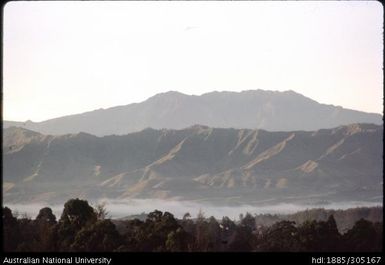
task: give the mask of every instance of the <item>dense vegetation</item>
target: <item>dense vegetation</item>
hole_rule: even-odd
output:
[[[345,233],[354,226],[355,222],[362,218],[372,222],[379,222],[383,220],[383,212],[382,207],[376,206],[378,207],[366,207],[352,208],[343,210],[339,209],[339,210],[319,208],[315,208],[309,209],[291,214],[259,214],[255,216],[256,225],[270,226],[277,222],[287,220],[296,222],[297,225],[305,222],[309,220],[326,221],[331,214],[335,219],[338,229],[340,233]]]
[[[240,216],[239,222],[235,222],[224,216],[219,222],[213,217],[207,218],[201,213],[193,220],[188,213],[180,220],[176,219],[171,213],[156,210],[148,214],[146,219],[142,221],[138,219],[115,221],[108,219],[106,210],[103,206],[91,207],[86,200],[72,199],[65,203],[63,213],[58,221],[50,208],[42,208],[34,220],[27,218],[15,218],[10,208],[3,208],[3,225],[4,251],[34,252],[51,251],[75,252],[80,251],[109,252],[115,251],[119,252],[182,251],[238,251],[244,252],[254,251],[258,252],[283,251],[319,251],[324,252],[335,251],[374,252],[382,250],[382,222],[373,222],[363,219],[358,220],[352,228],[343,233],[339,232],[333,214],[322,220],[309,219],[300,223],[290,220],[279,220],[269,226],[258,224],[258,216],[253,216],[248,213],[244,216]]]

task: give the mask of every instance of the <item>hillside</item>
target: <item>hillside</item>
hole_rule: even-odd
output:
[[[63,201],[68,198],[78,197],[87,198],[155,198],[205,201],[222,204],[292,202],[342,201],[347,200],[382,201],[382,147],[383,127],[371,124],[352,124],[352,125],[314,131],[269,132],[264,130],[234,129],[222,129],[196,125],[182,130],[160,130],[148,129],[138,132],[120,136],[109,136],[99,137],[84,133],[57,136],[45,135],[21,128],[13,127],[4,130],[3,149],[3,198],[5,202]]]

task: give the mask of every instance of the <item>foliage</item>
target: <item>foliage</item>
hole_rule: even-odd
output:
[[[12,214],[12,210],[7,207],[3,207],[2,210],[3,233],[4,250],[7,251],[15,251],[19,243],[20,237],[17,220]]]
[[[345,243],[345,251],[357,251],[364,250],[368,252],[376,252],[382,250],[382,224],[374,224],[369,221],[362,219],[358,220],[352,228],[347,233],[343,235],[343,238]]]
[[[300,251],[301,249],[298,230],[295,225],[295,222],[289,221],[281,221],[277,223],[268,228],[265,234],[263,234],[259,243],[258,249],[264,251],[273,251],[277,252],[281,251]]]
[[[313,251],[326,252],[341,251],[340,246],[341,236],[338,232],[336,223],[332,214],[325,223],[323,220],[318,222],[314,220],[312,221],[307,221],[300,226],[298,230],[299,232],[299,239],[304,251]]]
[[[65,203],[64,209],[58,222],[51,209],[47,207],[40,210],[34,221],[27,217],[16,218],[10,208],[2,207],[3,217],[4,251],[44,252],[51,251],[68,251],[99,252],[126,251],[155,252],[164,251],[177,252],[196,251],[203,252],[207,251],[240,252],[256,251],[263,252],[296,252],[300,251],[321,252],[343,251],[364,252],[380,252],[382,248],[382,222],[373,222],[363,219],[356,221],[353,226],[344,233],[339,232],[334,214],[323,216],[327,212],[318,210],[313,211],[309,210],[292,216],[303,218],[302,222],[276,219],[275,215],[263,215],[254,216],[247,212],[237,223],[225,216],[219,221],[212,217],[206,218],[201,210],[196,219],[191,218],[190,214],[185,214],[183,218],[178,221],[171,213],[155,210],[147,215],[144,221],[138,219],[128,220],[108,220],[105,205],[100,205],[93,209],[86,200],[72,199]],[[353,219],[363,214],[377,219],[377,211],[370,210],[356,212],[349,211]],[[275,220],[272,224],[265,225],[258,223],[263,219],[268,222]],[[341,217],[342,212],[334,211],[338,213]],[[316,214],[318,219],[313,218]]]
[[[64,251],[70,251],[74,249],[71,246],[74,242],[76,234],[84,227],[91,225],[96,222],[97,218],[96,214],[93,208],[89,205],[87,201],[78,199],[71,199],[65,203],[63,212],[59,221],[56,232],[57,234],[57,249]]]
[[[56,217],[53,213],[51,208],[47,207],[45,207],[40,210],[38,215],[35,220],[40,223],[44,223],[48,224],[53,225],[57,223],[56,221]]]
[[[115,227],[113,223],[109,220],[100,220],[95,223],[89,226],[83,227],[76,235],[74,242],[71,246],[72,251],[81,251],[104,252],[110,252],[114,250],[121,245],[122,240]]]

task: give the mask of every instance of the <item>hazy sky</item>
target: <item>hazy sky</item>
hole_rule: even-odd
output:
[[[293,90],[320,102],[370,112],[383,113],[382,37],[383,9],[380,3],[372,1],[324,1],[274,2],[248,1],[148,2],[118,1],[32,2],[9,2],[4,8],[3,63],[3,119],[23,121],[29,119],[36,121],[103,108],[143,101],[156,93],[172,90],[198,95],[215,90],[239,91],[253,89],[276,90]]]

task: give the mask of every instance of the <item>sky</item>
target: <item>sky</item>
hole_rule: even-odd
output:
[[[199,95],[213,91],[238,91],[256,89],[282,91],[293,90],[319,102],[367,112],[383,113],[383,6],[377,1],[296,1],[281,2],[271,1],[155,1],[62,1],[7,2],[4,8],[3,39],[3,119],[17,121],[31,120],[36,122],[67,115],[143,101],[158,93],[172,90],[191,95]]]

